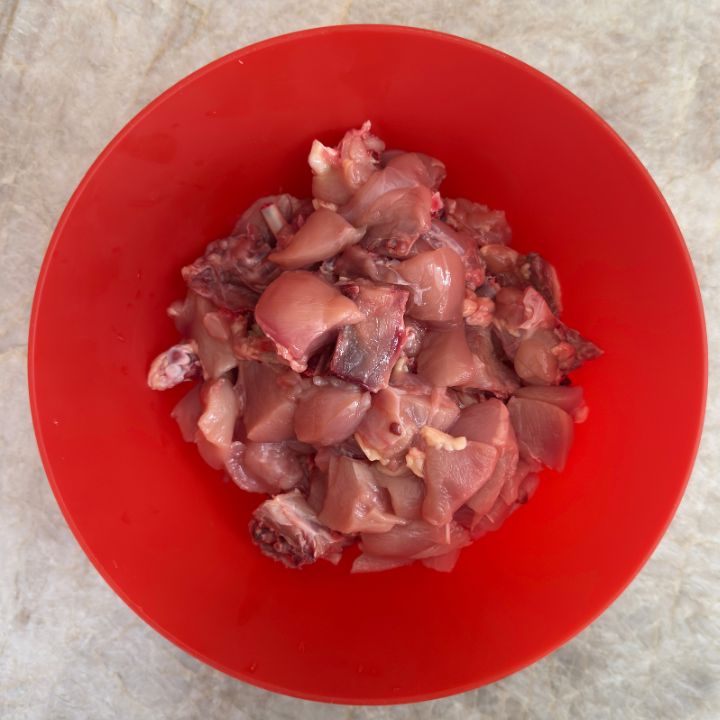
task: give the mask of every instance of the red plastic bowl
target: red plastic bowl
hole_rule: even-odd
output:
[[[672,215],[647,172],[614,132],[578,99],[539,72],[497,51],[452,36],[401,27],[349,26],[314,30],[268,40],[222,58],[185,79],[154,101],[120,132],[86,174],[58,224],[40,274],[31,323],[29,372],[33,417],[43,462],[59,504],[82,547],[109,584],[144,620],[192,655],[238,678],[278,692],[332,702],[383,703],[423,700],[478,687],[524,667],[565,642],[600,614],[629,582],[654,549],[681,498],[698,444],[706,389],[706,344],[700,298],[688,254]],[[193,446],[183,443],[169,412],[182,392],[154,393],[144,385],[149,360],[177,337],[164,309],[184,292],[178,269],[200,253],[208,241],[228,233],[238,215],[254,198],[284,190],[307,196],[310,187],[306,156],[313,137],[335,142],[343,130],[369,118],[388,145],[423,150],[448,164],[447,194],[462,194],[506,210],[518,249],[539,251],[557,265],[567,303],[565,318],[604,348],[606,354],[577,373],[591,408],[589,422],[579,427],[568,467],[562,474],[545,473],[536,497],[496,533],[465,550],[456,569],[448,576],[417,567],[369,576],[351,576],[347,564],[290,571],[260,555],[247,537],[248,518],[259,497],[243,493],[203,464]]]

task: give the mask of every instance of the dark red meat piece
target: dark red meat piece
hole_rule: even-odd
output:
[[[340,288],[352,299],[366,318],[357,324],[341,327],[330,366],[331,371],[340,378],[357,384],[373,392],[387,387],[392,369],[399,356],[405,339],[403,318],[409,294],[408,290],[392,285],[383,285],[360,281]]]

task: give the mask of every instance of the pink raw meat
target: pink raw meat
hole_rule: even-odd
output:
[[[203,256],[182,270],[183,277],[190,289],[210,300],[219,307],[235,311],[247,310],[254,307],[257,297],[280,272],[279,268],[269,260],[268,256],[275,246],[275,238],[264,217],[261,209],[269,204],[275,206],[284,221],[292,221],[303,209],[303,202],[289,195],[279,195],[259,199],[243,214],[229,237],[209,244]]]
[[[496,466],[498,454],[497,449],[485,443],[472,441],[468,441],[464,450],[452,450],[430,447],[426,450],[424,470],[426,493],[422,510],[424,519],[434,525],[445,525],[450,521],[457,510],[478,492],[481,487],[489,480]]]
[[[359,573],[380,572],[394,569],[412,564],[412,559],[390,558],[375,556],[365,553],[361,553],[353,562],[351,572],[355,574]]]
[[[343,456],[335,456],[330,461],[326,495],[319,518],[322,523],[333,529],[347,534],[361,533],[383,533],[404,521],[393,514],[387,495],[377,483],[368,463]]]
[[[370,406],[371,402],[370,395],[353,386],[344,384],[339,385],[325,384],[327,385],[312,386],[301,395],[294,413],[294,433],[299,440],[319,447],[336,445],[353,434]]]
[[[266,289],[259,301],[255,313],[256,322],[277,345],[278,353],[289,361],[293,369],[300,372],[306,368],[309,357],[325,344],[331,341],[340,327],[355,324],[364,320],[365,316],[351,300],[313,273],[298,270],[285,272]]]
[[[391,205],[386,197],[391,193],[395,193],[394,197],[400,197],[399,191],[405,191],[420,187],[426,189],[431,196],[434,189],[424,183],[431,179],[424,167],[420,168],[416,163],[402,163],[398,165],[387,167],[372,174],[347,203],[339,211],[355,226],[368,226],[380,220],[386,208]],[[428,216],[428,227],[430,221]]]
[[[254,511],[250,526],[251,536],[262,552],[266,555],[292,568],[297,568],[322,558],[337,563],[347,540],[342,534],[331,530],[322,524],[301,493],[296,489],[286,493],[280,494],[264,502]]]
[[[197,351],[197,347],[195,341],[191,341],[175,345],[158,355],[152,363],[148,375],[148,386],[154,390],[167,390],[183,382],[191,380],[201,373],[201,369]]]
[[[300,484],[307,476],[307,463],[286,443],[259,443],[234,441],[230,447],[229,455],[225,462],[225,468],[230,478],[243,490],[274,495],[281,492],[285,492]]]
[[[436,191],[446,176],[446,167],[440,160],[421,153],[411,152],[398,152],[385,162],[386,167],[390,167],[416,179],[418,183]]]
[[[405,451],[413,442],[420,428],[425,425],[444,430],[453,423],[460,410],[444,390],[437,392],[425,392],[425,388],[410,391],[399,388],[389,387],[378,392],[373,398],[371,408],[364,417],[354,436],[370,460],[378,460],[384,464],[403,459]]]
[[[388,386],[391,369],[399,356],[405,338],[403,317],[409,294],[407,290],[391,285],[381,285],[358,280],[355,284],[340,286],[344,293],[353,299],[360,311],[365,314],[365,319],[357,324],[345,326],[340,330],[330,366],[331,371],[339,377],[374,392]]]
[[[488,328],[477,326],[467,327],[467,339],[469,347],[474,356],[474,369],[471,378],[465,383],[466,387],[487,391],[502,397],[506,397],[514,392],[520,385],[519,379],[509,367],[501,361],[493,344],[492,331]]]
[[[477,244],[471,236],[458,232],[446,223],[437,219],[433,219],[429,230],[418,243],[415,249],[420,250],[446,248],[453,250],[461,259],[465,268],[465,280],[466,286],[473,290],[482,285],[485,279],[485,267]]]
[[[232,384],[229,379],[224,377],[204,383],[201,391],[202,413],[198,419],[196,438],[199,450],[205,461],[214,468],[219,469],[223,467],[229,455],[239,408],[237,398]]]
[[[290,370],[247,360],[242,366],[238,379],[238,391],[244,396],[244,412],[243,419],[248,439],[257,442],[277,442],[294,439],[294,415],[298,400],[308,381],[302,379]]]
[[[384,194],[363,213],[357,218],[367,229],[367,235],[364,244],[367,248],[389,257],[402,258],[408,256],[418,238],[430,229],[434,197],[433,192],[423,185],[412,187],[395,189]]]
[[[564,469],[573,437],[573,421],[569,414],[555,405],[538,400],[518,397],[513,397],[507,405],[517,437],[521,456],[528,461],[536,461],[558,471]]]
[[[492,243],[508,244],[511,239],[511,231],[503,211],[490,210],[487,206],[462,198],[446,199],[446,222],[457,230],[467,233],[480,245],[486,245]]]
[[[378,464],[374,462],[372,468],[377,484],[386,489],[389,495],[393,513],[406,520],[416,520],[421,518],[423,501],[425,494],[425,487],[423,481],[412,473],[408,468],[402,467],[392,473]]]
[[[408,314],[418,320],[435,323],[457,323],[462,321],[465,292],[464,276],[465,270],[461,259],[453,250],[446,248],[421,253],[402,262],[399,267],[399,272],[412,288]]]
[[[517,389],[515,397],[538,400],[555,405],[571,415],[575,423],[583,423],[588,417],[588,408],[585,402],[582,388],[578,386],[528,386]]]
[[[492,506],[508,482],[511,482],[517,469],[519,453],[517,442],[512,426],[509,412],[505,404],[495,398],[469,406],[462,410],[458,420],[449,431],[454,435],[463,435],[472,440],[489,444],[497,450],[497,462],[489,479],[466,503],[478,516],[484,515]]]
[[[179,426],[183,439],[187,442],[194,442],[197,428],[197,423],[203,411],[201,397],[202,383],[196,385],[185,394],[172,410],[171,415],[175,420]]]
[[[541,294],[554,314],[559,315],[562,311],[562,302],[561,289],[556,271],[554,267],[537,253],[531,253],[526,256],[525,260],[528,270],[530,284]]]
[[[358,245],[351,245],[340,254],[334,262],[333,273],[337,278],[345,280],[359,278],[365,278],[378,283],[389,283],[397,285],[408,285],[398,271],[399,261],[372,252]]]
[[[421,520],[416,520],[403,525],[397,525],[388,532],[375,534],[368,533],[361,536],[361,551],[377,557],[411,559],[441,556],[470,544],[469,532],[457,523],[452,522],[444,526],[435,526]]]
[[[474,376],[475,364],[475,359],[469,348],[464,325],[460,324],[445,329],[429,332],[425,337],[422,347],[417,359],[417,372],[419,376],[436,387],[461,386],[469,384]]]
[[[358,188],[365,184],[378,167],[380,155],[384,149],[384,143],[370,132],[371,124],[368,120],[357,130],[348,130],[336,148],[326,147],[316,139],[313,143],[308,160],[313,173],[313,196],[322,202],[337,205],[341,205],[347,202]]]
[[[168,313],[175,321],[179,331],[194,342],[194,346],[204,379],[216,379],[237,366],[237,360],[233,353],[231,337],[232,333],[232,314],[226,311],[218,311],[217,307],[207,299],[189,290],[184,301],[178,301],[170,306]]]
[[[286,270],[299,269],[330,258],[342,251],[346,247],[358,242],[364,235],[364,229],[356,229],[337,213],[324,208],[320,208],[310,215],[298,231],[289,239],[289,243],[269,255],[270,260]]]

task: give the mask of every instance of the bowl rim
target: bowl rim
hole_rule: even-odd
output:
[[[30,406],[34,432],[43,468],[64,519],[81,548],[105,582],[139,618],[166,639],[198,660],[234,678],[269,691],[306,700],[343,705],[384,705],[420,702],[462,693],[496,682],[534,664],[564,645],[598,619],[630,585],[651,557],[666,532],[683,498],[694,466],[702,436],[706,409],[708,378],[708,344],[704,311],[699,284],[687,245],[667,202],[647,169],[619,134],[590,106],[554,79],[530,65],[502,51],[482,43],[448,33],[419,27],[387,24],[350,24],[322,26],[288,33],[261,40],[230,52],[186,75],[148,103],[112,137],[82,177],[63,210],[46,249],[36,283],[29,325],[27,367]],[[340,699],[317,693],[305,693],[271,682],[259,681],[250,674],[236,671],[198,651],[164,627],[128,596],[95,554],[77,526],[64,501],[43,437],[35,375],[35,356],[38,328],[38,318],[48,272],[66,224],[76,205],[99,169],[129,132],[164,102],[204,75],[229,62],[236,62],[256,52],[305,38],[357,32],[366,32],[417,37],[429,37],[489,54],[530,75],[553,92],[561,94],[591,121],[602,127],[609,137],[624,153],[652,191],[680,245],[685,268],[689,271],[701,333],[702,367],[700,410],[697,416],[694,445],[687,458],[682,480],[673,504],[640,562],[618,585],[605,602],[585,619],[575,624],[546,647],[481,682],[466,682],[437,691],[382,698],[344,697]]]

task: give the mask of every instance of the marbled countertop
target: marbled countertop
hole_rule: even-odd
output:
[[[720,719],[720,426],[720,388],[718,381],[720,338],[720,202],[720,2],[698,0],[583,3],[566,0],[545,3],[528,0],[362,0],[240,0],[54,0],[0,0],[0,393],[4,416],[0,432],[0,717],[5,719],[210,718],[339,720],[360,718],[477,720],[481,718]],[[195,68],[250,41],[296,29],[347,22],[391,22],[435,28],[479,40],[531,63],[578,94],[614,126],[648,167],[676,215],[697,268],[708,318],[711,380],[705,435],[689,488],[671,528],[646,567],[619,600],[586,631],[543,661],[490,687],[443,700],[391,708],[355,708],[313,704],[268,693],[230,679],[190,658],[143,624],[101,580],[67,529],[41,469],[30,421],[26,388],[26,341],[29,310],[38,269],[54,225],[80,177],[107,141],[150,99]]]

